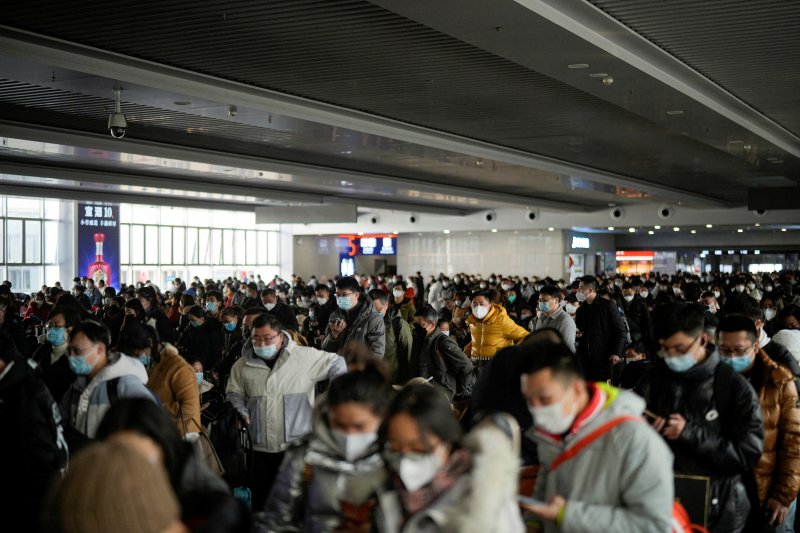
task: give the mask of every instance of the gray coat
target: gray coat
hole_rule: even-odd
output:
[[[323,351],[336,353],[342,355],[346,345],[351,342],[361,343],[367,346],[370,352],[377,357],[383,358],[385,351],[385,329],[383,316],[375,310],[373,306],[363,298],[359,299],[359,304],[347,314],[345,320],[347,324],[346,328],[337,339],[333,338],[330,332],[330,320],[322,346]]]
[[[266,508],[256,516],[257,532],[332,532],[342,525],[342,501],[357,506],[373,507],[378,489],[386,483],[387,475],[379,443],[375,442],[362,457],[350,462],[343,457],[326,422],[327,416],[324,410],[318,409],[312,435],[288,449],[276,481],[266,502]]]
[[[673,496],[673,455],[663,440],[644,420],[624,422],[609,431],[551,473],[548,468],[558,456],[600,426],[614,418],[627,415],[641,415],[645,407],[644,400],[632,392],[624,391],[605,385],[599,385],[609,399],[598,415],[578,431],[576,435],[567,437],[564,442],[556,441],[532,427],[525,433],[537,443],[541,466],[534,497],[546,501],[557,494],[564,497],[567,502],[560,527],[551,522],[545,523],[545,533],[604,531],[619,533],[666,533],[671,531]]]

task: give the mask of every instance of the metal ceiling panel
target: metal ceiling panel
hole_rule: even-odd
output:
[[[774,120],[795,134],[800,134],[800,2],[783,0],[636,0],[587,0],[594,5]]]

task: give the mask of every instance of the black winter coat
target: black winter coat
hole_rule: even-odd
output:
[[[53,398],[59,402],[75,380],[76,376],[69,366],[68,357],[65,353],[55,363],[51,363],[52,346],[48,341],[38,347],[32,358],[37,364],[37,374],[44,382]]]
[[[712,354],[685,373],[674,373],[659,359],[653,363],[652,368],[640,381],[635,389],[647,402],[647,409],[664,418],[675,412],[686,418],[686,426],[677,440],[665,440],[674,453],[674,469],[676,473],[710,477],[709,528],[712,532],[742,531],[751,508],[742,477],[752,471],[763,453],[763,422],[759,402],[755,392],[745,378],[721,362],[715,347],[711,346]],[[727,387],[715,386],[715,380],[725,380]],[[728,397],[714,399],[717,391]]]
[[[267,314],[271,315],[278,319],[285,329],[295,331],[299,331],[299,326],[296,317],[296,315],[291,307],[280,301],[279,301],[271,311],[267,310]]]
[[[34,532],[40,515],[40,508],[50,480],[66,467],[68,451],[64,438],[59,408],[43,382],[37,378],[31,366],[21,358],[17,358],[8,372],[0,382],[0,455],[3,459],[2,478],[0,485],[0,515],[3,521],[3,532]]]
[[[216,319],[212,317],[207,317],[204,323],[199,327],[195,327],[191,325],[185,330],[179,342],[179,353],[191,363],[198,359],[202,364],[204,369],[213,369],[221,361],[223,340],[221,323]]]
[[[423,338],[415,336],[413,341],[412,354],[412,360],[416,359],[419,363],[419,375],[426,378],[432,377],[431,383],[438,386],[452,399],[456,393],[467,393],[472,386],[471,379],[473,365],[470,359],[458,346],[454,339],[444,335],[437,327],[431,335]]]
[[[175,331],[167,317],[161,309],[156,309],[146,313],[145,323],[154,327],[157,331],[161,342],[173,343],[175,339]]]
[[[631,302],[623,301],[623,307],[625,312],[625,316],[628,323],[631,336],[633,342],[643,342],[652,354],[656,348],[652,338],[652,333],[650,315],[645,300],[636,294]]]
[[[611,378],[611,364],[609,358],[613,355],[623,356],[626,338],[626,328],[623,317],[614,303],[597,296],[592,304],[585,303],[578,309],[575,320],[577,328],[581,335],[577,340],[577,349],[576,354],[583,367],[586,378],[591,381],[605,381]]]

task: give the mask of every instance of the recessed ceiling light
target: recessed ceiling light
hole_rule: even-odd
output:
[[[497,233],[498,231],[498,229],[494,228],[490,231],[493,233]]]
[[[665,114],[673,116],[685,114],[683,110],[669,110],[665,112],[667,113]]]
[[[613,226],[609,226],[608,229],[610,231],[614,231],[615,228]]]
[[[648,233],[650,235],[654,235],[655,232],[653,230],[649,230]]]
[[[660,230],[661,228],[661,226],[659,225],[655,225],[654,228],[656,230]]]
[[[713,225],[711,224],[706,224],[706,228],[710,228],[709,229],[713,228]]]
[[[693,229],[693,230],[690,231],[691,234],[696,234],[697,232],[697,231]]]
[[[444,232],[442,233],[446,234],[450,234],[450,230],[448,229],[446,229],[442,231]]]
[[[586,63],[573,63],[575,64],[570,64],[569,63],[568,68],[573,69],[584,69],[589,67],[590,65]]]
[[[597,73],[593,73],[589,74],[589,77],[596,78],[602,78],[608,76],[608,74],[607,73],[599,72]]]
[[[743,233],[744,231],[743,229],[739,228],[738,230],[737,228],[737,233]]]
[[[678,227],[673,227],[673,231],[675,232],[679,232],[680,230],[680,228]]]
[[[755,223],[754,225],[755,227],[759,227],[762,225],[759,223]]]
[[[631,227],[627,230],[631,233],[635,233],[636,231],[636,229],[632,227]]]
[[[548,227],[548,231],[555,231],[555,228],[553,227]]]
[[[358,232],[359,237],[360,236],[363,236],[364,234],[364,232]]]
[[[781,232],[787,232],[787,229],[785,228],[781,228]]]
[[[396,230],[392,232],[394,235],[398,235],[400,233]]]

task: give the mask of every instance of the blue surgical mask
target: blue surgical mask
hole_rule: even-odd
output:
[[[71,355],[67,357],[70,368],[76,375],[81,376],[85,376],[90,374],[92,370],[94,365],[88,363],[88,355]]]
[[[66,327],[50,327],[47,332],[47,340],[51,345],[56,346],[61,346],[65,341]]]
[[[659,352],[659,356],[663,358],[665,363],[673,372],[682,373],[687,371],[694,367],[697,363],[693,353],[690,352],[682,355],[671,357],[662,352]]]
[[[191,321],[191,325],[196,328],[198,328],[203,324],[199,321]]]
[[[255,355],[261,358],[266,360],[270,360],[274,359],[277,353],[277,345],[265,345],[259,346],[253,345]]]
[[[204,377],[204,373],[202,372],[195,372],[196,378],[198,385],[202,384]]]
[[[546,313],[550,311],[549,306],[547,302],[539,302],[538,305],[539,312]]]
[[[337,296],[336,301],[337,299],[337,304],[339,308],[345,311],[352,309],[353,305],[352,297],[348,296]]]
[[[152,363],[152,359],[151,355],[141,355],[136,358],[146,367],[147,367]]]
[[[224,323],[224,327],[228,332],[232,332],[234,331],[236,327],[236,323],[230,322],[226,323]]]
[[[731,366],[737,373],[741,373],[751,366],[752,361],[749,355],[742,355],[740,356],[721,356],[721,361]]]
[[[517,297],[516,295],[509,295],[508,298],[509,303],[514,303]]]
[[[210,313],[216,313],[218,308],[218,304],[215,302],[206,302],[206,310]]]

